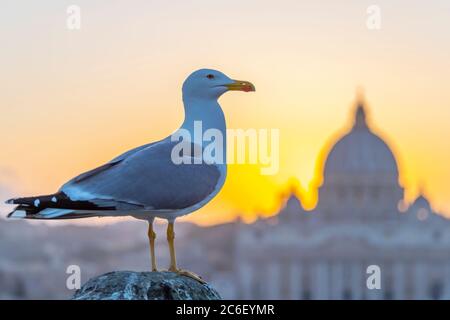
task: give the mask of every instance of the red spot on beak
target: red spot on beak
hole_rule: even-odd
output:
[[[249,85],[245,85],[244,87],[243,85],[243,91],[246,92],[250,92],[252,89],[253,88]]]

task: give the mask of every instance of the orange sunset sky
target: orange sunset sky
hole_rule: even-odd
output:
[[[320,179],[320,155],[349,124],[354,106],[356,88],[363,86],[371,125],[391,146],[399,163],[401,184],[405,187],[405,196],[408,201],[415,199],[421,183],[436,210],[450,215],[450,2],[445,0],[421,1],[375,1],[381,10],[381,30],[368,30],[366,9],[374,2],[361,0],[335,1],[207,1],[203,0],[183,1],[112,0],[82,1],[16,1],[2,1],[0,11],[2,47],[0,51],[0,197],[52,193],[64,182],[79,173],[106,162],[130,148],[166,137],[182,123],[181,84],[190,72],[203,67],[216,68],[233,78],[251,81],[256,87],[256,93],[229,92],[220,99],[229,128],[275,128],[280,130],[280,171],[274,176],[263,176],[256,165],[231,165],[224,189],[209,205],[186,218],[201,224],[212,224],[232,220],[240,213],[247,222],[261,215],[272,215],[278,207],[280,195],[294,177],[298,182],[298,192],[310,209],[316,201],[314,181]],[[67,6],[75,4],[81,7],[81,30],[67,30]]]

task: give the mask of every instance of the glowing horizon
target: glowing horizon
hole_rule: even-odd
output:
[[[182,123],[181,84],[191,71],[204,67],[217,68],[233,78],[249,80],[257,86],[256,94],[227,93],[220,101],[226,115],[228,128],[276,128],[280,130],[280,172],[273,176],[261,176],[257,165],[230,165],[225,186],[217,198],[187,219],[204,225],[230,221],[240,214],[247,223],[259,216],[274,215],[280,204],[280,196],[293,182],[298,181],[297,192],[307,209],[312,209],[317,201],[316,187],[321,177],[321,165],[332,142],[347,129],[354,104],[355,88],[363,86],[372,128],[385,139],[396,157],[406,201],[413,201],[422,185],[435,210],[450,216],[450,146],[449,105],[450,43],[446,40],[450,29],[450,3],[437,0],[432,5],[416,1],[377,1],[382,10],[382,29],[375,32],[366,28],[366,9],[371,3],[363,1],[349,1],[344,5],[328,1],[287,1],[282,5],[267,1],[212,3],[202,0],[189,2],[178,1],[173,3],[138,1],[132,6],[125,1],[78,1],[82,15],[82,28],[78,31],[68,31],[65,24],[66,8],[71,2],[24,4],[19,1],[7,3],[0,17],[8,27],[0,29],[5,45],[1,54],[2,117],[0,149],[0,190],[5,194],[27,195],[51,193],[73,176],[104,163],[130,148],[163,138],[173,132]]]

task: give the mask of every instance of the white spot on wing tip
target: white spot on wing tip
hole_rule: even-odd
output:
[[[57,201],[57,199],[54,195],[51,200],[52,202],[56,203]]]
[[[37,207],[40,205],[40,200],[38,199],[37,198],[34,202],[34,206]]]

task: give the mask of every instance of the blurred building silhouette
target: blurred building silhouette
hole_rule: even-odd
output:
[[[323,164],[323,181],[319,189],[319,205],[312,211],[305,211],[294,189],[283,197],[284,206],[277,215],[248,225],[239,221],[205,228],[188,223],[178,223],[177,228],[177,253],[180,266],[200,274],[217,289],[224,298],[241,299],[450,299],[450,235],[447,231],[450,225],[450,221],[434,212],[425,196],[421,195],[408,207],[403,201],[403,190],[399,183],[399,175],[396,160],[389,146],[373,132],[366,118],[366,109],[361,102],[356,108],[351,129],[332,145]],[[0,224],[0,299],[69,299],[74,292],[66,288],[67,266],[74,264],[81,267],[82,283],[94,276],[114,270],[149,270],[148,240],[146,236],[146,224],[133,220],[101,226],[68,225],[55,223],[51,226],[34,221],[14,221],[1,219]],[[168,249],[164,238],[165,225],[156,224],[158,267],[163,268],[168,265]],[[381,271],[381,289],[368,290],[366,283],[369,276],[366,272],[369,265],[378,265]]]
[[[248,299],[258,298],[283,299],[441,299],[450,297],[450,235],[447,231],[450,225],[449,221],[434,212],[425,196],[421,194],[408,209],[403,203],[403,189],[400,185],[396,160],[389,146],[371,130],[366,118],[366,109],[360,101],[354,112],[354,123],[350,130],[332,146],[324,163],[323,172],[323,182],[319,189],[318,207],[307,213],[294,193],[288,196],[284,207],[276,217],[261,220],[251,225],[241,225],[236,229],[235,242],[236,294],[239,298]],[[381,271],[381,289],[368,289],[366,283],[369,276],[366,272],[368,265],[378,265]]]

